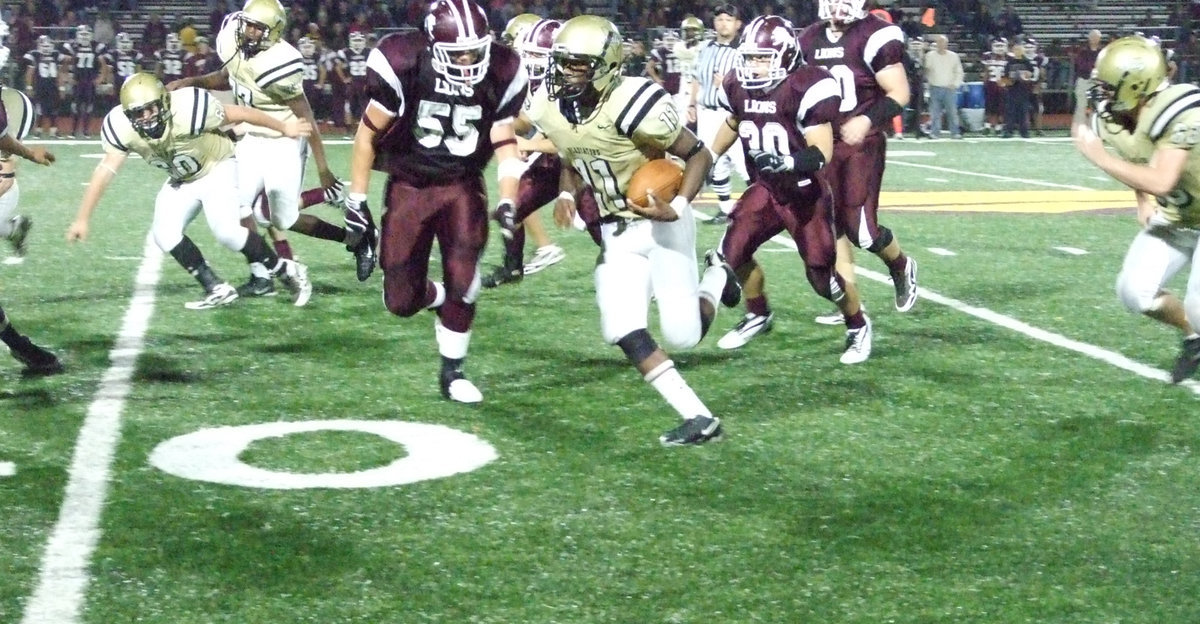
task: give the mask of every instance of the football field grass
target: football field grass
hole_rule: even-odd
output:
[[[923,298],[909,314],[895,313],[883,263],[861,252],[859,283],[875,328],[873,356],[861,366],[839,365],[844,330],[811,322],[830,307],[811,292],[797,254],[780,240],[760,251],[776,316],[775,330],[735,352],[718,349],[715,342],[743,313],[726,309],[697,349],[671,354],[684,377],[725,424],[725,440],[697,448],[664,449],[656,439],[677,417],[600,334],[591,277],[597,250],[583,232],[554,230],[548,213],[541,215],[568,256],[557,266],[481,296],[466,371],[486,397],[474,408],[441,399],[432,314],[392,318],[380,302],[380,275],[360,284],[342,246],[291,236],[316,285],[311,304],[295,309],[284,294],[199,313],[183,309],[201,290],[169,257],[148,250],[146,236],[160,172],[129,161],[96,211],[90,241],[68,246],[63,237],[100,150],[98,145],[51,144],[60,162],[50,169],[20,163],[21,210],[35,218],[26,262],[0,265],[0,301],[17,327],[64,358],[66,374],[23,381],[14,360],[0,366],[0,622],[90,623],[672,623],[1192,623],[1200,619],[1200,385],[1165,382],[1180,343],[1177,333],[1122,308],[1112,284],[1136,227],[1132,194],[1083,161],[1067,140],[891,141],[882,218],[919,264]],[[188,229],[220,275],[239,284],[247,273],[241,257],[216,245],[201,218]],[[349,146],[328,146],[335,173],[348,174]],[[720,227],[699,225],[699,252],[718,244]],[[497,262],[502,251],[495,231],[484,261]],[[341,222],[338,210],[319,206],[314,213]],[[376,174],[370,201],[377,207],[382,177]]]

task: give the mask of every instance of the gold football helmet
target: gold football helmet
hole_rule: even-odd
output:
[[[512,18],[508,21],[502,34],[502,42],[509,47],[513,47],[522,31],[532,26],[543,18],[533,13],[523,13]]]
[[[705,30],[704,24],[699,18],[689,15],[682,20],[680,28],[681,34],[683,39],[688,45],[692,45],[699,41]]]
[[[242,10],[236,14],[236,41],[238,48],[247,58],[269,48],[280,40],[286,30],[286,11],[278,0],[247,0]],[[257,31],[257,38],[253,32],[248,32],[248,27]]]
[[[170,114],[169,96],[163,83],[153,74],[138,71],[126,79],[120,90],[119,96],[122,109],[136,131],[144,137],[158,139],[162,137],[166,129]]]
[[[1089,91],[1089,97],[1098,115],[1105,121],[1117,121],[1114,117],[1121,118],[1128,123],[1140,105],[1167,82],[1167,65],[1162,50],[1149,39],[1139,36],[1130,36],[1116,40],[1103,48],[1098,55],[1092,77],[1093,84]]]
[[[554,38],[549,69],[548,94],[551,99],[563,99],[572,100],[588,93],[598,94],[601,100],[620,80],[623,55],[623,41],[616,26],[605,18],[593,15],[580,15],[565,22]]]

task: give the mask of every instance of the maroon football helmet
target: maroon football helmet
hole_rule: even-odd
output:
[[[738,47],[739,56],[735,60],[735,69],[737,78],[746,89],[765,89],[784,79],[797,65],[800,57],[793,26],[789,20],[775,15],[765,15],[754,18],[743,30]],[[769,60],[764,72],[764,59]]]
[[[563,25],[560,21],[552,19],[541,19],[528,28],[522,30],[520,35],[515,43],[515,47],[521,58],[522,63],[531,81],[539,83],[546,76],[549,66],[550,56],[555,37]]]
[[[432,62],[434,69],[450,82],[467,86],[476,84],[481,81],[487,72],[492,40],[485,11],[472,0],[437,0],[431,4],[425,20],[425,31],[433,52]]]

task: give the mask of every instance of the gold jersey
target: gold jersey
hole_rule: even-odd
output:
[[[697,80],[694,71],[699,52],[703,44],[699,42],[693,45],[689,45],[684,41],[676,41],[673,46],[671,51],[675,58],[677,67],[680,72],[680,92],[684,94],[690,94],[691,84]]]
[[[302,55],[290,43],[279,41],[266,50],[247,59],[237,48],[236,37],[237,20],[227,20],[217,36],[216,52],[228,71],[230,84],[237,103],[258,109],[285,123],[297,117],[286,102],[303,95],[303,79],[304,67]],[[260,136],[277,137],[281,134],[265,127],[243,124],[246,133]]]
[[[634,172],[648,161],[663,157],[667,148],[674,143],[682,128],[678,113],[665,90],[648,78],[624,77],[592,115],[582,123],[572,124],[560,111],[560,101],[550,102],[544,85],[526,99],[525,114],[556,147],[564,163],[570,164],[591,188],[603,214],[629,218],[638,218],[627,206],[626,189]]]
[[[170,113],[166,128],[161,138],[155,139],[146,138],[137,132],[121,107],[115,107],[105,116],[101,131],[103,145],[107,152],[136,153],[150,164],[167,172],[173,183],[191,182],[203,177],[218,163],[233,156],[233,142],[219,129],[225,122],[224,107],[208,91],[194,88],[184,88],[169,93]]]
[[[1157,149],[1188,149],[1188,160],[1176,188],[1166,195],[1157,197],[1160,213],[1169,223],[1189,228],[1200,228],[1200,151],[1193,149],[1200,140],[1200,87],[1188,84],[1168,86],[1153,96],[1140,113],[1136,127],[1132,133],[1116,124],[1096,121],[1098,135],[1123,159],[1136,164],[1146,164]]]

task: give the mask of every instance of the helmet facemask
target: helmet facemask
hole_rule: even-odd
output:
[[[867,18],[867,12],[865,6],[865,0],[819,0],[819,20],[824,21],[843,24]]]
[[[269,48],[271,44],[271,29],[268,25],[242,14],[237,17],[237,27],[235,33],[235,39],[239,50],[247,59]]]
[[[472,86],[479,83],[487,73],[490,59],[490,49],[492,38],[490,34],[482,37],[458,43],[447,43],[437,42],[433,43],[433,67],[449,81],[464,86]]]

